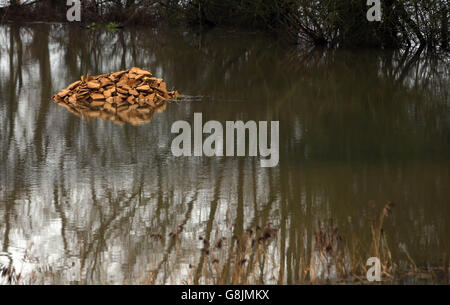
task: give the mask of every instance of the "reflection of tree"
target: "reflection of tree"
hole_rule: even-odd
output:
[[[192,264],[193,282],[201,283],[211,261],[198,244],[200,235],[212,245],[218,237],[240,236],[248,229],[265,226],[269,222],[279,228],[279,237],[275,244],[278,283],[297,283],[306,276],[298,271],[312,256],[313,228],[318,218],[333,217],[347,224],[350,232],[365,232],[365,204],[368,200],[408,202],[404,213],[394,213],[392,223],[399,224],[392,236],[393,241],[406,243],[410,250],[436,259],[447,240],[448,221],[435,215],[448,215],[444,202],[449,194],[441,185],[450,178],[442,166],[449,148],[443,139],[448,138],[448,60],[411,52],[358,53],[339,51],[306,53],[267,43],[264,38],[224,33],[187,34],[156,32],[123,31],[116,34],[59,26],[32,28],[0,27],[0,53],[5,62],[0,68],[0,153],[2,164],[0,179],[0,226],[2,251],[10,251],[20,241],[35,241],[34,255],[40,257],[43,263],[54,264],[62,270],[59,281],[69,282],[67,274],[76,272],[75,282],[136,282],[149,270],[154,282],[182,282],[186,260]],[[116,126],[97,120],[88,124],[50,103],[50,96],[83,74],[97,74],[119,70],[139,65],[162,77],[184,94],[197,97],[201,102],[172,105],[146,127]],[[280,120],[280,168],[262,170],[257,159],[174,159],[170,154],[168,128],[174,120],[190,120],[194,111],[202,111],[205,120]],[[223,283],[230,282],[233,276],[235,244],[230,245],[221,259],[220,275]],[[249,256],[244,273],[251,273],[259,258],[254,253]],[[49,252],[61,250],[61,261],[45,261]],[[413,222],[413,236],[402,224]],[[178,232],[179,224],[184,226],[177,239],[168,235]],[[270,282],[260,276],[259,282]],[[73,259],[76,266],[68,268]]]
[[[206,242],[205,246],[208,246],[211,241],[211,233],[213,229],[213,226],[218,205],[219,202],[220,190],[222,184],[221,182],[223,177],[223,173],[219,173],[217,181],[214,186],[214,197],[210,205],[209,216],[205,231],[205,235],[204,240]],[[204,262],[206,251],[202,251],[194,279],[194,284],[198,284],[204,266]],[[239,212],[239,206],[243,204],[238,204],[238,214]],[[237,218],[239,220],[239,214]],[[236,221],[236,224],[240,221]]]
[[[296,105],[290,102],[289,107],[300,108],[300,112],[308,113],[310,117],[305,117],[302,125],[311,132],[304,135],[304,144],[308,144],[311,156],[321,157],[327,154],[346,156],[351,153],[355,157],[359,154],[368,154],[379,155],[383,152],[394,155],[404,151],[406,145],[413,151],[430,149],[428,142],[431,136],[437,139],[449,133],[445,126],[446,114],[443,110],[448,107],[448,93],[444,85],[448,74],[443,71],[449,70],[448,61],[428,56],[419,50],[415,52],[389,52],[378,54],[355,54],[351,52],[334,52],[328,55],[319,51],[314,51],[301,56],[298,60],[304,63],[298,72],[309,77],[314,75],[307,85],[308,91],[303,93],[305,101]],[[291,96],[297,96],[304,85],[299,81],[296,90],[283,98],[279,107],[289,103]],[[431,111],[435,113],[434,118],[441,122],[436,124],[416,116],[420,113],[427,113]],[[395,140],[384,147],[380,146],[379,139],[390,139]],[[426,127],[432,134],[423,134],[423,124],[430,124]],[[317,77],[317,71],[328,71],[327,75]],[[288,108],[286,114],[298,113]],[[340,75],[345,71],[345,78]],[[326,142],[330,146],[322,146]],[[346,100],[345,104],[338,101]],[[311,113],[315,114],[312,120]],[[293,117],[286,120],[292,121]],[[326,141],[324,137],[330,137]],[[398,140],[395,135],[402,139]]]
[[[7,117],[13,117],[17,110],[17,94],[19,94],[22,88],[22,65],[23,63],[22,58],[23,50],[21,37],[19,32],[21,27],[9,27],[9,50],[8,54],[9,60],[9,78],[5,87],[7,88],[7,97],[2,99],[6,101],[6,106],[7,110],[5,112]],[[15,217],[14,206],[15,194],[10,195],[6,194],[5,199],[3,220],[4,228],[2,247],[2,251],[7,253],[10,243],[11,220]],[[9,127],[2,126],[4,131],[8,131],[8,135],[6,137],[2,136],[2,140],[4,148],[1,153],[1,157],[2,163],[6,161],[7,153],[3,150],[12,144],[15,121],[11,119],[9,120],[2,120]],[[10,178],[14,188],[19,186],[16,185],[16,177],[9,177],[8,172],[4,171],[1,180]],[[14,69],[15,63],[16,59],[18,69]],[[4,88],[1,84],[0,88]]]

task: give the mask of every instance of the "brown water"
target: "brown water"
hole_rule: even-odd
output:
[[[311,259],[314,248],[314,233],[318,222],[332,219],[347,245],[352,245],[364,263],[370,255],[371,203],[381,208],[388,202],[395,202],[392,214],[384,220],[384,232],[396,264],[409,266],[412,259],[419,268],[437,268],[448,265],[450,252],[450,166],[449,59],[399,52],[305,50],[280,44],[260,34],[213,30],[202,34],[177,30],[126,29],[120,32],[87,31],[60,25],[0,26],[0,262],[22,272],[22,282],[69,283],[208,283],[208,278],[202,275],[210,266],[234,263],[230,252],[202,252],[204,237],[212,243],[224,236],[228,250],[233,235],[240,236],[247,229],[264,228],[269,221],[277,231],[276,238],[267,246],[267,271],[248,279],[248,283],[298,283],[302,281],[301,265]],[[148,69],[186,97],[184,101],[169,105],[148,124],[136,126],[97,119],[87,122],[51,102],[51,95],[87,73],[93,75],[126,69],[134,66]],[[260,168],[258,158],[246,157],[240,158],[174,157],[171,153],[171,124],[177,120],[193,121],[194,112],[203,112],[203,120],[255,120],[280,121],[280,162],[277,168]],[[171,237],[182,224],[178,239]],[[207,262],[210,256],[217,257],[218,263]]]

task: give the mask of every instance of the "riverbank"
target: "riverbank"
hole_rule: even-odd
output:
[[[405,247],[401,256],[393,257],[389,247],[395,247],[390,243],[392,232],[384,231],[382,223],[386,208],[391,209],[387,204],[378,219],[369,224],[372,240],[368,245],[352,236],[346,236],[341,233],[338,225],[331,220],[319,221],[313,228],[298,227],[300,234],[295,246],[284,244],[286,229],[272,227],[271,223],[249,227],[242,233],[232,235],[225,233],[214,238],[208,234],[196,236],[198,245],[197,250],[189,250],[193,241],[185,230],[186,222],[181,223],[175,230],[165,234],[156,232],[148,234],[147,238],[152,242],[153,250],[147,254],[152,257],[129,279],[122,283],[110,282],[105,278],[102,284],[163,285],[293,285],[323,284],[346,285],[362,285],[381,284],[386,285],[449,284],[450,270],[447,259],[443,254],[442,265],[417,265]],[[30,263],[33,259],[26,254],[21,258],[14,258],[9,255],[3,254],[7,259],[0,262],[0,283],[25,285],[46,284],[62,284],[67,277],[67,270],[72,267],[59,268],[49,265],[43,265],[38,262]],[[72,284],[101,284],[96,282],[86,282],[74,278]],[[108,274],[107,266],[103,266],[103,273]]]
[[[54,4],[49,1],[34,1],[29,4],[25,4],[17,6],[7,6],[0,9],[0,23],[16,23],[20,24],[25,23],[73,23],[68,21],[67,14],[69,6],[66,6],[64,1],[58,2]],[[106,24],[112,22],[127,25],[137,25],[150,26],[154,27],[161,24],[161,19],[158,10],[154,8],[148,8],[142,7],[138,9],[132,8],[108,11],[103,10],[91,5],[83,5],[80,14],[82,17],[80,21],[74,24],[87,25],[94,22],[101,24]]]

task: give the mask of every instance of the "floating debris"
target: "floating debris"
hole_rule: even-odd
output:
[[[121,123],[128,122],[134,125],[144,124],[150,122],[155,112],[158,113],[165,111],[167,100],[175,100],[179,96],[177,91],[168,91],[166,84],[163,79],[154,77],[149,71],[139,68],[134,67],[130,69],[112,73],[95,76],[86,75],[82,76],[80,80],[73,83],[53,96],[53,101],[58,104],[65,107],[71,112],[90,121],[93,117],[98,117],[104,120],[111,120],[117,123]]]

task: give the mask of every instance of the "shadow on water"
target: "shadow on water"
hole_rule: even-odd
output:
[[[296,283],[345,277],[350,273],[364,270],[365,261],[376,251],[382,255],[386,280],[393,269],[418,269],[419,281],[438,282],[438,270],[448,270],[450,174],[449,59],[411,52],[338,51],[298,50],[277,44],[258,34],[214,31],[204,34],[176,31],[137,29],[115,33],[81,30],[77,27],[39,25],[26,27],[0,26],[0,157],[1,161],[0,188],[0,270],[23,282],[82,283]],[[190,99],[168,106],[164,113],[142,126],[118,125],[97,119],[87,122],[51,102],[51,95],[85,74],[95,75],[134,67],[147,68]],[[193,121],[193,112],[202,112],[204,120],[280,120],[280,163],[277,168],[261,169],[258,158],[176,158],[172,156],[170,125],[177,120]],[[381,209],[389,200],[395,203],[392,213],[383,222],[382,231],[373,231],[372,201]]]

